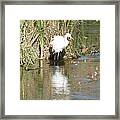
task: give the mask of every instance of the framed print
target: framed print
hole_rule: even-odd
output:
[[[102,1],[83,1],[79,0],[79,1],[11,1],[2,1],[1,4],[1,73],[1,118],[4,119],[63,119],[99,119],[115,119],[113,118],[119,119],[119,91],[118,93],[119,85],[119,12],[120,6],[118,0]]]

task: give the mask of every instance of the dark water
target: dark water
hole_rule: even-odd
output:
[[[100,63],[99,58],[79,58],[81,59],[73,60],[67,60],[62,63],[51,63],[44,61],[40,60],[39,64],[41,64],[41,68],[38,68],[38,63],[36,63],[36,66],[32,67],[29,71],[26,71],[22,66],[21,69],[20,75],[21,85],[20,96],[22,100],[99,100],[100,98]]]

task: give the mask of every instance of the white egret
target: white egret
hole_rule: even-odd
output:
[[[53,49],[55,52],[59,52],[63,50],[64,48],[68,46],[69,42],[69,41],[71,38],[71,34],[70,33],[66,33],[66,35],[64,36],[54,36],[54,37],[51,43],[50,44],[52,45]]]
[[[51,42],[50,43],[51,47],[52,45],[52,52],[53,50],[55,55],[57,52],[57,60],[58,60],[60,52],[62,52],[63,49],[67,47],[70,41],[68,41],[72,38],[70,33],[66,33],[66,35],[62,36],[57,35],[59,36],[54,36]]]

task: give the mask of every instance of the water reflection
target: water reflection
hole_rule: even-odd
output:
[[[97,59],[91,58],[93,59],[79,60],[81,59],[75,60],[69,60],[59,63],[49,63],[45,61],[43,61],[41,62],[42,66],[42,68],[34,69],[27,71],[21,67],[20,78],[21,82],[21,99],[32,100],[93,100],[100,99],[100,70],[99,59],[95,60]],[[40,62],[39,62],[33,67],[36,67],[40,65]]]
[[[59,99],[61,96],[61,100],[62,99],[65,97],[64,96],[67,96],[68,95],[70,91],[69,92],[68,81],[67,75],[66,77],[63,72],[64,72],[63,69],[64,71],[64,66],[53,66],[52,68],[53,72],[52,79],[51,78],[52,83],[51,83],[53,91],[52,89],[52,93],[53,99]],[[64,97],[63,98],[62,97],[63,96]]]

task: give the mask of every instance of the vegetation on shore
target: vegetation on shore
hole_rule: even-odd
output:
[[[71,58],[76,58],[82,55],[88,55],[92,52],[90,51],[100,51],[100,21],[98,20],[21,20],[20,23],[20,64],[26,67],[27,67],[34,64],[35,63],[37,59],[44,59],[48,60],[49,56],[49,51],[50,43],[52,39],[55,35],[60,35],[62,36],[66,34],[66,33],[70,33],[71,34],[73,39],[70,42],[68,46],[65,50],[65,57],[66,59]]]

